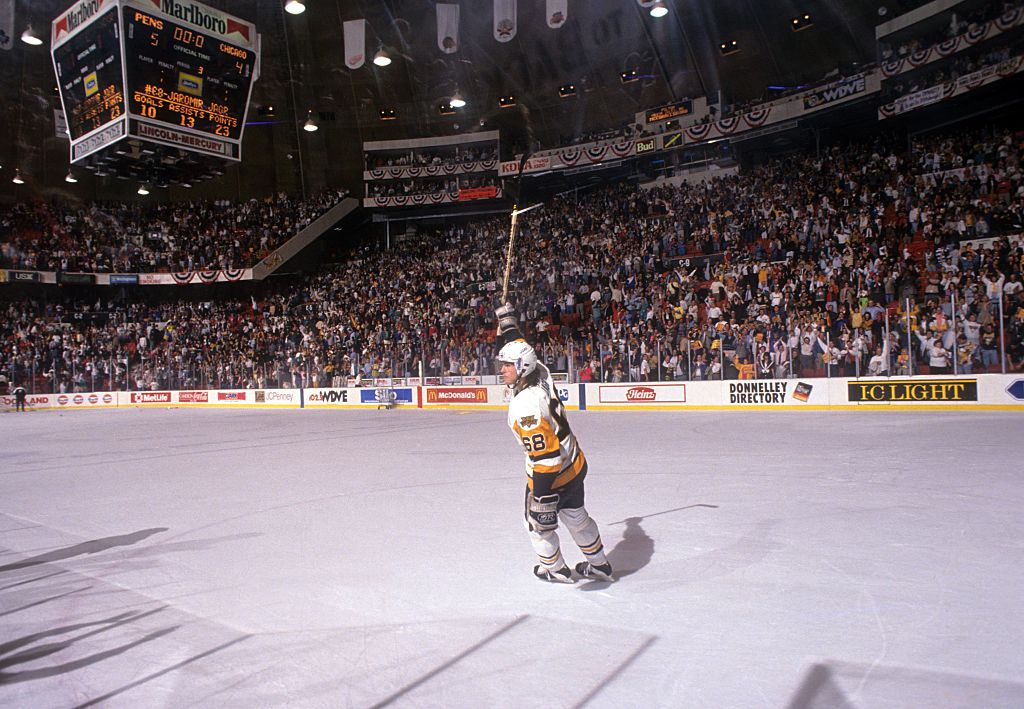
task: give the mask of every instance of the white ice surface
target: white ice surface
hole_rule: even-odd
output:
[[[620,579],[614,584],[547,585],[532,578],[533,554],[521,524],[522,456],[499,412],[146,410],[0,414],[0,706],[7,707],[759,707],[1024,707],[1024,487],[1020,415],[923,413],[569,413],[591,465],[586,497]],[[563,546],[571,564],[581,557],[563,532]]]

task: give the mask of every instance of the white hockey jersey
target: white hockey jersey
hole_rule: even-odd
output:
[[[515,393],[508,407],[508,424],[525,450],[528,485],[535,495],[544,495],[563,487],[577,477],[585,467],[585,458],[565,416],[565,411],[546,367],[538,362],[537,369],[541,375],[538,382]]]

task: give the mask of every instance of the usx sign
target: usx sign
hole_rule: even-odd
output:
[[[653,384],[628,384],[626,385],[600,385],[598,393],[598,403],[605,403],[644,404],[657,403],[686,403],[686,387],[682,384],[663,385]]]

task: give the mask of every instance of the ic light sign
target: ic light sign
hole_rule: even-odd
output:
[[[852,382],[848,383],[848,394],[850,402],[957,402],[978,400],[977,379],[951,379],[949,380],[897,380]]]

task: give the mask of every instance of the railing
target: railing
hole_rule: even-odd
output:
[[[967,301],[955,290],[865,306],[858,317],[831,303],[827,315],[793,325],[785,332],[755,334],[751,329],[719,328],[698,338],[686,338],[678,349],[669,346],[664,338],[640,346],[631,340],[580,341],[573,336],[543,335],[534,339],[539,358],[565,382],[691,381],[737,379],[781,379],[799,377],[923,376],[938,374],[1008,373],[1024,371],[1024,306],[1019,295],[1003,293],[1003,282],[981,283]],[[31,394],[133,390],[332,387],[392,378],[440,379],[437,383],[497,383],[494,344],[457,347],[423,341],[381,351],[393,353],[365,358],[357,352],[337,364],[319,365],[308,359],[262,362],[242,360],[228,364],[179,363],[171,353],[158,347],[148,352],[120,352],[82,365],[74,361],[42,371],[36,363],[43,360],[41,352],[26,353],[0,372],[10,388],[22,384]]]

